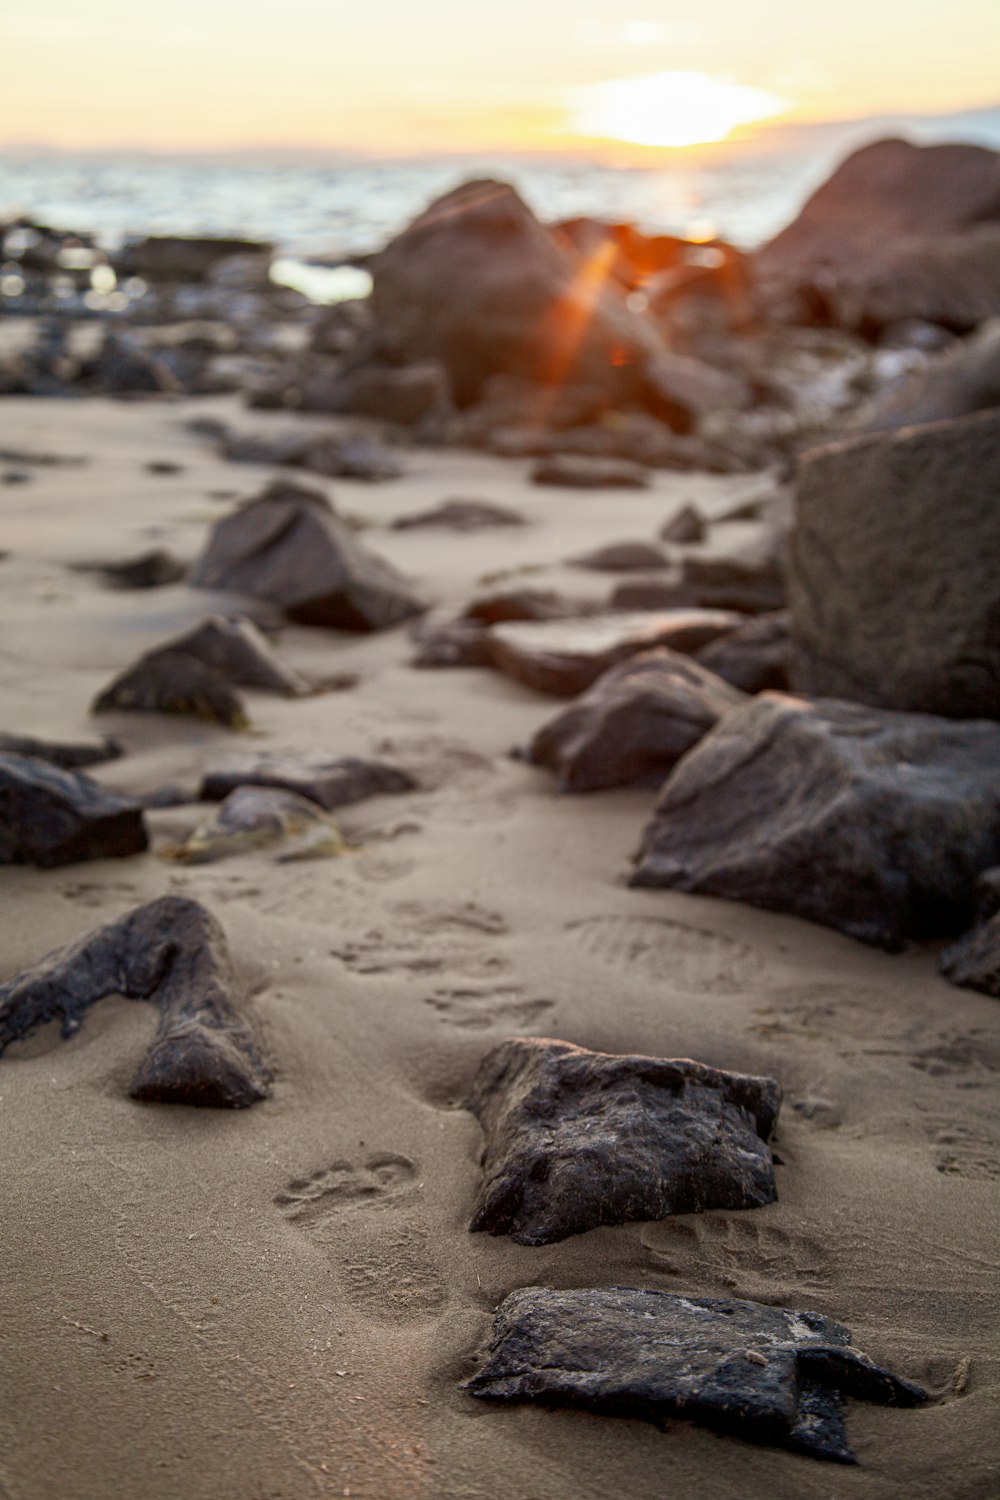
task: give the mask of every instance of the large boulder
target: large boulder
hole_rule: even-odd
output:
[[[876,142],[852,154],[806,204],[797,219],[755,255],[754,268],[764,305],[795,320],[828,322],[869,334],[904,319],[917,318],[966,332],[1000,311],[1000,154],[978,146],[952,144],[922,147],[895,139]]]
[[[790,554],[789,584],[793,642],[793,685],[804,692],[956,717],[1000,717],[1000,411],[943,423],[853,439],[815,451],[802,462]]]
[[[0,755],[0,864],[31,864],[47,869],[83,860],[128,856],[143,852],[149,845],[141,806],[133,800],[113,794],[82,773],[61,769],[47,761],[11,753]]]
[[[526,376],[542,385],[597,384],[614,401],[635,391],[638,371],[662,343],[652,324],[627,309],[623,288],[609,280],[611,258],[584,259],[558,244],[511,187],[495,180],[466,183],[435,202],[370,261],[376,347],[389,364],[438,359],[448,371],[453,397],[461,407],[475,402],[490,374],[505,373]]]
[[[912,941],[958,935],[973,920],[977,875],[1000,861],[1000,724],[894,713],[829,700],[816,702],[766,693],[733,710],[679,763],[664,785],[638,855],[632,884],[720,896],[815,921],[893,951]]]
[[[363,633],[389,627],[422,612],[425,606],[407,581],[394,567],[365,548],[338,517],[321,491],[279,480],[217,524],[190,580],[192,586],[236,592],[267,600],[298,622]]]
[[[892,430],[907,426],[956,418],[1000,406],[1000,317],[992,320],[972,336],[959,342],[899,383],[895,383],[875,400],[866,415],[863,428],[870,431]]]

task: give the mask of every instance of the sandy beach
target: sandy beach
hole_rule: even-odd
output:
[[[237,397],[155,402],[5,400],[2,447],[82,457],[81,465],[30,466],[30,481],[0,489],[0,728],[62,740],[113,733],[127,752],[91,774],[126,794],[192,784],[236,749],[292,748],[387,758],[414,774],[417,790],[339,809],[336,822],[355,851],[339,859],[281,863],[266,849],[195,867],[161,859],[210,809],[185,804],[149,812],[150,853],[47,870],[0,870],[0,980],[144,901],[172,892],[201,900],[221,921],[277,1077],[271,1099],[248,1111],[140,1105],[127,1085],[156,1028],[152,1007],[109,997],[68,1041],[51,1024],[0,1061],[4,1246],[0,1299],[0,1494],[7,1500],[297,1500],[312,1495],[374,1500],[560,1500],[638,1495],[790,1500],[986,1500],[1000,1489],[997,1332],[1000,1016],[995,999],[946,984],[929,946],[889,956],[815,925],[718,900],[626,887],[631,861],[656,794],[642,788],[560,797],[549,774],[510,758],[559,705],[491,669],[415,670],[405,627],[363,637],[287,624],[279,634],[281,658],[312,679],[357,673],[357,686],[293,701],[247,692],[253,728],[240,735],[181,716],[87,713],[92,698],[141,652],[234,601],[179,585],[115,593],[73,565],[163,546],[192,562],[231,503],[259,491],[271,470],[223,461],[187,424],[194,417],[239,418]],[[646,1287],[698,1296],[733,1296],[829,1314],[851,1328],[856,1346],[932,1394],[915,1412],[851,1402],[849,1428],[859,1465],[845,1469],[693,1427],[475,1402],[459,1386],[478,1366],[497,1302],[525,1285]],[[785,1094],[775,1139],[779,1201],[749,1213],[711,1213],[597,1229],[538,1249],[467,1231],[479,1179],[480,1126],[461,1105],[482,1055],[506,1036],[554,1037],[600,1051],[684,1058],[778,1079]],[[565,558],[623,538],[649,537],[687,502],[716,517],[761,485],[760,476],[656,473],[648,490],[583,492],[530,485],[528,461],[412,447],[402,479],[379,485],[317,480],[366,541],[444,609],[461,604],[488,575],[604,601],[608,577],[567,567]],[[458,495],[516,507],[529,525],[469,534],[389,528],[393,519]],[[713,526],[711,546],[730,550],[752,539],[753,522]],[[257,428],[311,419],[255,412]]]

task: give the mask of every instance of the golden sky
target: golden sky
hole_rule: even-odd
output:
[[[718,138],[758,116],[784,121],[831,120],[887,113],[939,112],[1000,102],[1000,0],[838,0],[822,9],[806,0],[677,0],[511,0],[488,6],[462,0],[155,0],[0,0],[0,140],[72,147],[222,148],[258,145],[359,150],[396,154],[441,150],[574,150],[611,138],[656,146]]]

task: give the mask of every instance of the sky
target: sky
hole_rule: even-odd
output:
[[[507,0],[495,5],[472,0],[0,0],[0,143],[82,148],[222,149],[267,146],[401,155],[445,151],[648,152],[753,132],[762,122],[809,122],[898,113],[941,113],[1000,102],[1000,0],[837,0],[821,8],[804,0],[658,0]]]

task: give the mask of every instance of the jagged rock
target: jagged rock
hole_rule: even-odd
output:
[[[954,345],[929,363],[922,365],[900,384],[894,384],[875,400],[864,419],[863,431],[886,431],[914,425],[956,418],[1000,406],[1000,317],[990,321],[974,335]]]
[[[278,480],[214,527],[207,547],[189,580],[194,587],[229,590],[268,600],[300,623],[361,632],[387,628],[422,612],[425,606],[408,583],[392,566],[362,546],[319,491]]]
[[[469,532],[500,527],[522,526],[527,523],[523,515],[509,507],[481,500],[456,498],[447,500],[428,510],[399,516],[391,524],[394,529],[439,528],[461,532]]]
[[[470,1229],[510,1235],[518,1243],[539,1246],[600,1226],[715,1209],[751,1209],[775,1201],[777,1194],[769,1146],[782,1095],[775,1080],[725,1072],[688,1060],[600,1054],[557,1041],[514,1038],[493,1049],[481,1062],[467,1104],[484,1130],[483,1180]]]
[[[417,784],[408,773],[390,764],[351,757],[334,757],[290,751],[277,751],[241,759],[206,774],[201,783],[199,801],[220,801],[241,786],[255,786],[285,789],[307,798],[327,811],[374,796],[415,790]]]
[[[573,697],[591,686],[602,673],[627,658],[659,645],[690,655],[740,625],[741,617],[729,612],[679,609],[661,612],[606,614],[562,620],[498,624],[489,629],[488,646],[491,663],[520,682],[557,697]]]
[[[490,374],[517,374],[552,389],[576,383],[598,385],[614,400],[635,388],[636,368],[663,346],[652,324],[627,310],[622,289],[593,274],[575,254],[558,246],[511,187],[495,181],[468,182],[435,202],[370,262],[376,351],[390,363],[405,364],[428,358],[440,361],[447,370],[454,400],[463,408],[476,400]]]
[[[186,653],[160,650],[142,658],[115,679],[93,701],[91,712],[95,714],[117,711],[136,712],[155,712],[190,716],[236,729],[249,728],[249,719],[242,699],[218,671]]]
[[[744,701],[744,695],[694,661],[663,647],[631,657],[602,675],[585,694],[536,731],[523,758],[556,772],[561,792],[594,791],[641,781],[658,786],[677,761],[712,728],[723,714]]]
[[[682,434],[695,430],[699,419],[709,414],[742,410],[752,403],[752,394],[748,383],[735,372],[723,370],[700,359],[671,350],[658,353],[646,362],[643,371],[643,398],[654,415]]]
[[[399,368],[364,366],[345,376],[345,409],[357,415],[372,417],[410,428],[430,415],[449,410],[450,397],[447,373],[441,365],[433,361],[425,361]]]
[[[157,1034],[131,1086],[130,1095],[138,1100],[229,1108],[245,1108],[269,1096],[272,1075],[248,1024],[222,928],[198,901],[167,895],[103,926],[76,943],[51,954],[36,966],[0,986],[0,1051],[53,1019],[60,1019],[64,1038],[80,1030],[85,1010],[110,994],[152,1000],[161,1014]]]
[[[29,864],[49,868],[84,860],[126,856],[143,852],[149,846],[141,806],[135,801],[109,792],[85,775],[59,768],[43,760],[4,752],[0,756],[0,864]]]
[[[707,522],[695,505],[686,504],[659,530],[659,535],[662,540],[675,544],[690,544],[704,541],[707,531]]]
[[[294,697],[308,694],[310,685],[296,672],[280,660],[267,639],[253,622],[242,616],[229,617],[211,616],[190,631],[165,644],[161,651],[191,655],[238,685]]]
[[[793,647],[793,685],[801,690],[893,708],[962,717],[1000,717],[1000,504],[1000,414],[999,410],[932,425],[848,440],[807,455],[801,467],[789,570]]]
[[[181,581],[186,576],[186,566],[165,549],[157,548],[117,562],[76,565],[78,571],[97,572],[108,587],[125,590],[157,588]]]
[[[629,572],[669,567],[671,561],[662,550],[653,544],[642,541],[624,541],[604,546],[570,560],[572,565],[594,571]]]
[[[235,854],[282,844],[286,846],[279,859],[284,860],[336,856],[346,853],[347,847],[336,825],[316,802],[289,791],[272,787],[240,786],[226,797],[215,815],[198,826],[182,844],[161,851],[165,858],[186,864],[211,862]]]
[[[797,219],[754,256],[754,269],[764,307],[794,321],[830,323],[870,335],[889,325],[913,318],[966,332],[1000,311],[1000,155],[979,146],[954,144],[918,147],[901,140],[882,140],[853,153],[805,205]]]
[[[564,453],[555,453],[537,463],[531,475],[532,482],[539,485],[584,489],[607,488],[647,488],[650,482],[650,472],[642,466],[627,459],[580,456]]]
[[[790,619],[787,610],[760,614],[729,634],[703,648],[696,656],[701,665],[745,693],[754,694],[769,690],[785,690],[789,687]]]
[[[976,875],[1000,861],[1000,724],[894,713],[828,700],[816,702],[765,694],[725,716],[684,758],[666,781],[643,839],[632,884],[721,896],[812,920],[887,949],[962,932],[972,918]]]
[[[530,1401],[656,1421],[675,1416],[753,1441],[793,1449],[816,1458],[848,1463],[857,1461],[847,1441],[844,1396],[894,1406],[913,1407],[928,1399],[924,1389],[898,1377],[850,1347],[850,1330],[823,1315],[741,1300],[698,1298],[629,1287],[555,1289],[528,1286],[511,1293],[497,1309],[487,1362],[464,1387],[473,1396],[503,1402]]]
[[[52,742],[31,737],[0,732],[0,755],[14,754],[44,761],[61,769],[72,770],[107,762],[121,757],[124,753],[121,742],[109,737],[87,742]]]

